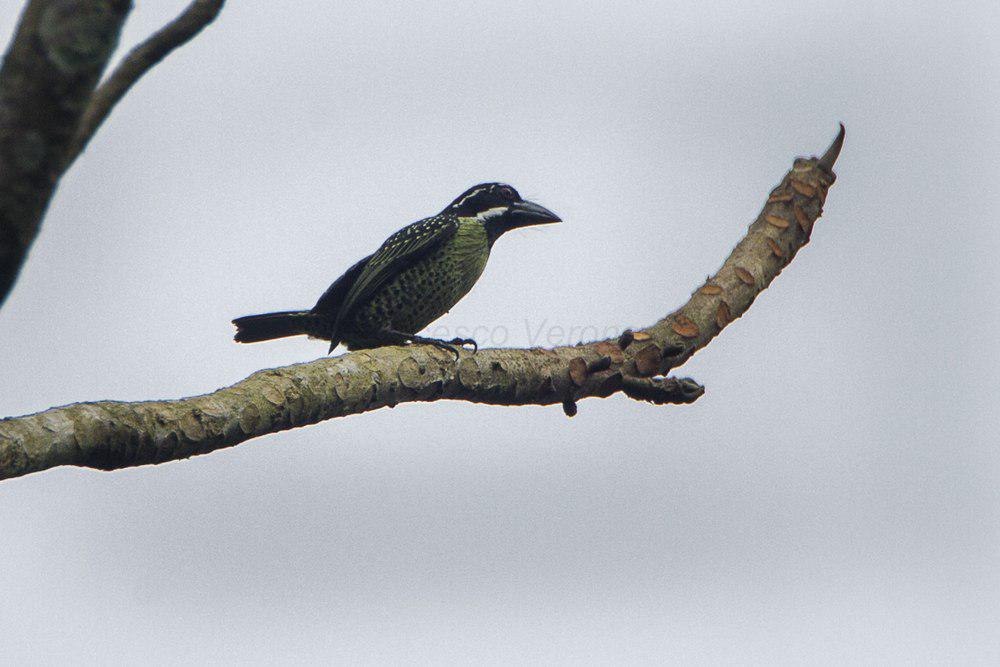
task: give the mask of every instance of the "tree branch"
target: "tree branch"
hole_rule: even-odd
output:
[[[243,381],[210,394],[172,401],[81,403],[0,421],[0,480],[61,465],[77,465],[107,470],[179,459],[231,446],[265,434],[407,402],[453,399],[498,405],[561,404],[569,416],[576,414],[576,401],[588,397],[607,397],[619,391],[632,398],[660,404],[693,402],[704,390],[695,381],[657,378],[685,361],[743,313],[808,241],[835,175],[831,169],[843,142],[844,126],[823,158],[800,158],[772,192],[757,219],[714,276],[696,290],[685,305],[646,329],[624,334],[621,338],[552,349],[486,349],[474,354],[464,350],[457,364],[451,354],[429,346],[383,347],[255,373]]]
[[[65,154],[96,83],[117,43],[120,31],[131,5],[130,0],[32,0],[26,6],[0,69],[0,306],[11,290],[63,170]]]
[[[67,151],[64,169],[69,167],[84,149],[114,107],[139,79],[174,50],[189,41],[217,17],[223,7],[225,0],[193,0],[177,18],[131,50],[118,66],[95,91],[80,122],[72,143]]]
[[[181,44],[186,43],[219,14],[225,0],[194,0],[179,17],[131,51],[110,76],[95,90],[95,86],[118,42],[120,30],[131,8],[131,0],[31,0],[26,6],[0,70],[0,307],[11,291],[35,237],[60,177],[80,154],[115,105],[141,76]]]

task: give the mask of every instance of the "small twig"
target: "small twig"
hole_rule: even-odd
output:
[[[65,169],[79,156],[114,107],[142,76],[174,50],[189,41],[218,16],[226,0],[194,0],[179,16],[133,49],[95,91],[85,111],[73,140],[66,154]]]
[[[622,390],[630,398],[650,402],[658,405],[667,404],[681,404],[692,403],[705,393],[704,386],[689,378],[641,378],[630,376],[624,376]]]

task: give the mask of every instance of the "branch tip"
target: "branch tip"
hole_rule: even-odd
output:
[[[575,416],[578,412],[578,407],[576,402],[572,398],[568,398],[563,401],[562,406],[563,410],[567,417],[571,418]]]
[[[705,390],[704,386],[690,378],[643,378],[631,376],[624,376],[623,381],[622,391],[631,398],[660,405],[667,404],[683,404],[692,403],[703,395]]]
[[[840,123],[838,133],[828,149],[818,161],[818,166],[831,173],[834,165],[838,158],[843,146],[846,131],[843,123]]]

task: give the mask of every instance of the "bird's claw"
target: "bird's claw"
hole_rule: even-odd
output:
[[[446,350],[455,355],[455,361],[457,362],[460,357],[460,350],[463,349],[467,345],[473,346],[473,354],[478,350],[478,346],[475,340],[460,338],[455,338],[449,341],[440,341],[433,343],[433,344],[440,349]]]
[[[395,332],[391,332],[396,336],[401,337],[405,336],[405,340],[411,344],[427,344],[446,351],[450,352],[455,355],[456,363],[460,357],[460,351],[465,345],[469,345],[473,346],[473,353],[479,350],[475,339],[457,338],[447,341],[431,338],[426,338],[414,335],[399,334]]]
[[[471,344],[473,353],[478,352],[478,346],[477,342],[473,339],[465,338],[455,338],[448,342],[452,345],[456,345],[460,347],[464,347]]]

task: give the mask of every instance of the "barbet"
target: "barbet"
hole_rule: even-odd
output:
[[[237,342],[250,343],[297,335],[304,335],[330,341],[330,352],[342,342],[351,350],[407,343],[426,343],[457,352],[454,346],[477,345],[473,340],[458,338],[448,341],[422,337],[417,333],[450,310],[478,281],[486,265],[493,243],[508,230],[526,226],[560,222],[560,218],[546,208],[522,198],[513,187],[501,183],[485,183],[468,189],[437,215],[412,223],[390,236],[375,252],[356,263],[329,287],[312,309],[251,315],[235,319]]]

